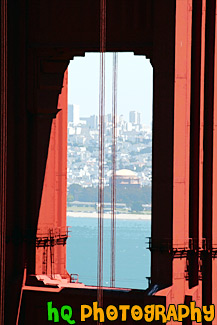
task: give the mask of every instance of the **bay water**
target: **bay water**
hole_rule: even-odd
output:
[[[148,249],[148,239],[151,235],[151,220],[132,220],[125,219],[123,220],[117,219],[116,224],[116,277],[115,286],[124,288],[145,289],[149,286],[147,278],[150,276],[150,252]],[[70,226],[70,236],[67,241],[67,271],[71,274],[79,274],[79,281],[87,285],[97,285],[97,253],[98,231],[98,218],[67,217],[67,225]],[[111,221],[108,219],[104,219],[104,248],[103,281],[104,286],[110,286],[110,279],[111,231]]]

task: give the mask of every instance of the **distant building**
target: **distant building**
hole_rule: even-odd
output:
[[[87,126],[88,126],[92,129],[97,129],[98,127],[98,116],[96,115],[92,115],[88,118],[87,122]]]
[[[132,123],[131,122],[127,122],[126,127],[126,131],[131,132],[132,130]]]
[[[112,113],[111,115],[110,113],[106,115],[105,118],[105,122],[110,123],[112,122]]]
[[[79,122],[80,124],[85,126],[86,124],[87,126],[88,122],[89,118],[83,117],[82,116],[79,120]]]
[[[141,123],[141,113],[134,111],[130,111],[129,114],[129,121],[130,123],[140,125]]]
[[[78,125],[80,121],[79,112],[79,105],[71,104],[73,105],[68,105],[68,122],[72,122],[74,126],[75,125]]]
[[[141,125],[141,113],[139,112],[137,112],[137,124],[140,125]]]
[[[121,114],[118,118],[118,122],[121,123],[125,122],[124,121],[124,116],[122,115]]]
[[[122,187],[122,186],[126,187],[127,186],[133,186],[140,187],[140,180],[138,176],[137,177],[137,173],[127,169],[116,170],[116,186]]]

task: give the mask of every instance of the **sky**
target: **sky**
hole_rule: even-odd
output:
[[[118,53],[118,68],[117,101],[117,115],[124,115],[126,121],[129,121],[129,111],[136,111],[141,112],[142,123],[151,126],[152,122],[153,80],[153,69],[150,63],[150,61],[143,56],[134,55],[133,53]],[[84,57],[76,57],[70,61],[68,72],[69,77],[68,88],[68,104],[78,104],[80,107],[80,117],[87,117],[91,115],[98,115],[99,107],[99,79],[100,57],[100,53],[86,53]],[[112,53],[106,53],[105,63],[106,87],[105,93],[106,99],[105,114],[111,113],[112,109],[112,67],[113,57]]]

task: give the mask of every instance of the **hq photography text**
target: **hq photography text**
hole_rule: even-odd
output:
[[[190,302],[189,306],[182,304],[177,305],[171,304],[169,305],[167,311],[164,305],[156,304],[146,305],[142,307],[138,305],[131,306],[129,305],[121,305],[117,306],[111,305],[104,309],[98,306],[98,302],[93,302],[93,306],[84,304],[80,308],[80,319],[77,320],[73,318],[73,309],[71,306],[67,305],[62,306],[60,310],[54,306],[52,301],[47,302],[47,309],[48,321],[55,323],[62,321],[62,320],[69,324],[74,324],[82,322],[87,322],[92,319],[92,320],[97,322],[114,321],[118,320],[124,322],[130,319],[134,321],[139,321],[143,320],[150,323],[156,321],[161,321],[163,324],[173,320],[175,322],[181,322],[188,317],[193,321],[200,323],[204,320],[207,322],[212,322],[215,317],[215,305],[206,306],[202,306],[202,308],[197,307],[194,301]]]

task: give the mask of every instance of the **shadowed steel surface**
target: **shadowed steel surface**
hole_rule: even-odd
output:
[[[0,130],[0,169],[0,218],[1,222],[0,237],[0,252],[1,266],[0,273],[1,271],[0,300],[0,323],[4,324],[5,298],[5,282],[6,244],[6,184],[7,162],[7,0],[2,0],[1,3],[1,95]]]

